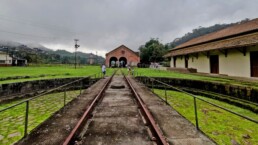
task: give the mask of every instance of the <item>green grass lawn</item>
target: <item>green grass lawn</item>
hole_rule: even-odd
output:
[[[10,83],[17,82],[28,81],[42,79],[62,78],[76,77],[80,77],[87,76],[98,73],[101,73],[101,67],[99,66],[82,66],[76,69],[72,66],[67,66],[63,65],[65,66],[52,66],[26,67],[0,67],[0,79],[3,78],[14,77],[19,76],[23,77],[25,76],[29,76],[30,78],[15,79],[11,79],[0,81],[0,84]],[[112,74],[113,70],[114,69],[107,69],[107,75],[108,75]]]
[[[197,100],[198,113],[199,125],[202,131],[220,145],[231,145],[231,141],[234,140],[240,144],[247,145],[258,145],[258,124],[253,123],[247,120],[210,105],[202,101]],[[167,91],[169,104],[188,120],[195,124],[194,106],[193,102],[193,98],[183,93],[178,92],[174,91]],[[241,114],[252,118],[258,121],[258,115],[248,110],[240,108],[230,104],[208,98],[199,96],[201,98],[208,101],[224,107]],[[159,95],[164,100],[165,96],[164,90],[154,89],[155,93]]]
[[[251,123],[246,120],[214,107],[206,103],[197,100],[200,127],[205,133],[219,144],[230,144],[231,140],[234,140],[241,144],[258,144],[258,125],[254,123]],[[18,76],[29,76],[31,78],[0,81],[0,84],[33,80],[44,79],[59,78],[76,77],[87,76],[101,72],[100,66],[83,66],[76,69],[72,66],[41,66],[39,67],[0,67],[0,79],[3,78]],[[23,136],[24,128],[24,118],[25,104],[24,104],[0,114],[0,144],[10,144],[18,140]],[[54,112],[60,109],[63,105],[63,93],[59,93],[43,97],[33,100],[30,104],[29,127],[29,131],[30,131],[50,116]],[[140,73],[147,76],[154,77],[165,77],[198,80],[208,81],[254,87],[258,87],[258,83],[238,81],[230,78],[226,78],[202,76],[193,74],[186,74],[168,71],[164,71],[145,68],[135,68],[134,73]],[[193,123],[195,123],[193,108],[193,99],[190,97],[184,94],[172,91],[169,91],[169,102],[171,106]],[[202,98],[230,109],[234,111],[258,120],[258,116],[250,111],[219,101],[203,97]],[[0,109],[4,108],[14,103],[18,101],[0,105]],[[107,68],[107,75],[111,75],[115,69]],[[164,97],[164,92],[160,90],[156,90],[156,93],[163,97]],[[127,74],[126,68],[121,70]],[[69,101],[77,95],[70,95],[72,96]]]
[[[24,134],[25,112],[26,104],[24,103],[20,105],[13,108],[0,113],[0,145],[5,145],[12,144],[22,138]],[[29,104],[28,132],[29,132],[37,126],[48,118],[55,112],[57,111],[64,106],[64,94],[65,93],[61,92],[59,93],[51,94],[39,97],[35,99],[30,101]],[[80,91],[68,91],[67,94],[66,99],[66,103],[70,102],[74,98],[79,95]],[[20,101],[15,101],[10,103],[4,104],[0,104],[0,109],[2,109],[22,101],[23,100],[18,100]]]
[[[183,73],[168,71],[162,70],[158,70],[147,68],[135,68],[134,71],[136,73],[151,77],[163,77],[176,78],[185,79],[198,80],[214,82],[226,84],[238,85],[243,86],[255,87],[258,88],[258,82],[257,82],[239,81],[235,79],[224,77],[224,78],[213,76],[204,76],[197,74],[192,73],[192,74]]]
[[[99,66],[81,66],[76,69],[73,68],[75,67],[70,65],[46,66],[41,66],[19,67],[0,67],[0,79],[2,78],[15,77],[19,76],[24,77],[24,76],[28,76],[31,78],[11,79],[0,81],[0,82],[0,84],[18,82],[35,80],[42,79],[60,78],[79,77],[86,76],[98,73],[101,73],[101,67]],[[169,71],[158,70],[147,68],[135,68],[134,71],[136,73],[140,73],[147,76],[154,77],[164,77],[177,78],[186,79],[199,80],[215,82],[227,84],[232,84],[237,85],[254,87],[258,88],[258,82],[239,81],[231,78],[224,77],[224,78],[213,76],[204,76],[193,74],[188,74]],[[115,69],[109,68],[107,68],[107,75],[111,75],[114,70]],[[127,70],[125,69],[121,69],[125,72],[127,72]]]

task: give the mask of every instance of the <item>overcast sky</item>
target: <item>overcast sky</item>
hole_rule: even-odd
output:
[[[213,25],[217,23],[227,23],[239,21],[246,18],[254,19],[258,17],[258,0],[0,0],[0,40],[10,40],[25,43],[39,43],[53,49],[65,49],[69,51],[74,51],[74,38],[78,38],[80,46],[79,51],[97,53],[103,56],[109,51],[123,44],[136,51],[142,45],[151,38],[159,38],[163,44],[173,41],[176,38],[181,36],[195,28],[202,26],[204,27]]]

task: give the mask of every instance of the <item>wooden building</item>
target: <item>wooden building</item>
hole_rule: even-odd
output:
[[[139,54],[130,49],[124,45],[122,45],[118,47],[111,51],[106,54],[106,58],[105,62],[106,66],[111,67],[125,67],[127,65],[133,66],[137,66],[137,65],[140,61],[140,59]]]
[[[182,68],[186,69],[191,68],[197,69],[197,72],[207,73],[224,74],[232,76],[249,77],[258,77],[258,18],[247,22],[237,24],[215,32],[202,36],[195,38],[184,43],[169,51],[164,57],[171,57],[171,67],[176,68]]]

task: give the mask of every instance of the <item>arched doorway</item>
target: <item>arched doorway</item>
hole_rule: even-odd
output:
[[[111,57],[109,63],[109,67],[116,67],[116,63],[118,59],[115,57]]]
[[[127,63],[127,59],[124,57],[122,57],[119,59],[120,67],[125,67]]]

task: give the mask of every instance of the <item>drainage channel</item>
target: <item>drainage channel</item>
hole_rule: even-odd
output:
[[[146,113],[146,108],[138,97],[131,85],[125,77],[121,76],[115,76],[110,79],[110,83],[106,85],[106,89],[103,88],[103,91],[94,105],[94,109],[88,112],[89,116],[81,120],[81,124],[78,123],[77,128],[73,130],[71,134],[66,140],[63,144],[90,145],[101,145],[103,144],[108,145],[121,144],[126,145],[133,144],[131,145],[139,144],[143,145],[164,144],[168,144],[165,140],[149,112]]]

